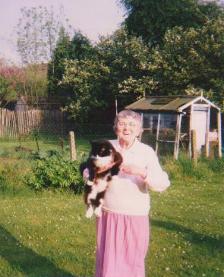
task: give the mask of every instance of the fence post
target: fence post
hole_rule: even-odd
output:
[[[222,129],[221,125],[222,127],[221,120],[221,112],[219,111],[217,115],[217,119],[218,131],[218,157],[221,158],[222,158],[222,142],[221,127]]]
[[[209,137],[209,133],[210,132],[206,131],[205,138],[205,157],[208,158],[210,154],[210,148]]]
[[[191,130],[191,139],[192,153],[192,157],[194,164],[197,164],[197,155],[196,142],[197,138],[196,137],[196,130],[192,129],[194,130]]]
[[[181,128],[182,114],[178,114],[177,116],[176,129],[176,133],[174,147],[174,157],[177,161],[179,152],[180,136]]]
[[[69,137],[70,153],[70,157],[72,161],[76,160],[76,152],[75,139],[75,135],[73,131],[70,131],[69,133]]]

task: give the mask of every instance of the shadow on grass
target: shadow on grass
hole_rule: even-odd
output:
[[[175,223],[157,220],[151,219],[151,224],[156,227],[163,228],[167,230],[169,230],[182,233],[184,239],[192,243],[201,245],[206,247],[213,253],[218,251],[223,252],[224,246],[224,237],[222,236],[215,238],[211,236],[195,232],[195,231],[189,228],[179,225]]]
[[[59,268],[52,262],[45,257],[40,255],[36,253],[31,249],[23,245],[4,228],[0,225],[0,256],[6,260],[10,264],[12,268],[14,268],[26,276],[30,276],[59,277],[78,277],[71,274]]]

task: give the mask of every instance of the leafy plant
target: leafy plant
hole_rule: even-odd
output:
[[[79,162],[66,159],[60,154],[55,152],[51,155],[47,157],[45,156],[39,157],[39,159],[35,162],[31,173],[26,176],[26,181],[28,185],[37,190],[45,188],[66,189],[72,189],[76,193],[80,193],[83,188],[83,184],[82,177],[79,172]]]

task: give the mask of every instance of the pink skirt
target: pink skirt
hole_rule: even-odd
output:
[[[149,241],[149,220],[148,216],[132,216],[113,213],[104,211],[101,217],[97,219],[97,242],[96,265],[96,272],[95,277],[145,277],[145,266],[144,262],[148,247]]]

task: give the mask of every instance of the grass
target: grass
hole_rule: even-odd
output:
[[[94,245],[93,222],[87,220],[83,217],[84,209],[81,198],[70,194],[63,193],[57,194],[48,192],[42,194],[25,197],[13,197],[1,199],[1,218],[0,237],[1,251],[0,265],[1,271],[0,276],[91,276],[93,269],[94,262],[93,259]]]
[[[223,263],[224,255],[223,251],[224,247],[224,238],[223,234],[224,220],[223,194],[224,190],[223,185],[223,176],[216,174],[213,176],[199,180],[189,177],[173,181],[172,187],[163,195],[153,195],[153,205],[151,217],[152,225],[152,238],[151,251],[148,262],[148,268],[149,276],[224,276],[224,268]],[[155,267],[160,262],[160,268]]]
[[[43,136],[38,138],[38,146],[33,137],[25,138],[21,140],[7,139],[0,139],[0,158],[10,158],[10,160],[15,159],[22,159],[26,160],[32,158],[32,154],[38,151],[38,147],[40,153],[48,151],[53,150],[64,153],[64,155],[69,156],[69,143],[68,139],[62,139],[58,137],[43,137]],[[76,139],[77,151],[78,155],[84,152],[85,153],[88,149],[88,139],[78,138]],[[62,146],[63,143],[63,148]]]
[[[8,167],[8,177],[5,192],[0,194],[0,277],[30,276],[35,277],[59,277],[66,276],[81,277],[93,276],[95,259],[95,220],[89,220],[84,217],[85,209],[81,195],[75,195],[69,192],[45,191],[36,193],[24,187],[21,176],[29,167],[30,162],[23,159],[12,159],[4,157],[4,168]],[[177,162],[172,159],[166,158],[163,163],[171,178],[172,185],[165,193],[151,193],[151,231],[150,250],[146,259],[146,277],[201,276],[218,277],[224,276],[224,237],[223,233],[224,227],[224,207],[223,203],[224,183],[224,160],[200,160],[197,166],[193,166],[184,156]],[[80,140],[78,146],[80,153],[88,149],[86,141]],[[11,186],[14,190],[6,189]]]

